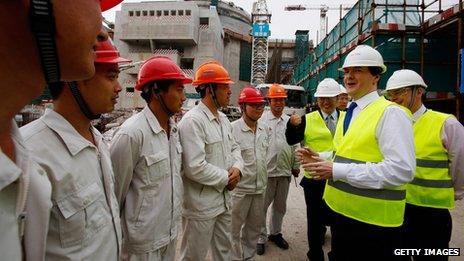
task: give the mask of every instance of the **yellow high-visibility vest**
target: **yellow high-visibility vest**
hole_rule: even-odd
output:
[[[411,204],[420,206],[437,208],[450,209],[454,208],[454,191],[452,179],[449,168],[449,159],[447,151],[444,147],[441,140],[441,134],[445,121],[453,115],[428,110],[414,123],[414,138],[416,153],[416,173],[413,181],[407,185],[406,201]]]
[[[306,114],[305,119],[306,125],[304,135],[304,140],[305,146],[310,148],[316,152],[333,151],[333,138],[331,133],[326,124],[319,111],[316,111]],[[308,178],[312,178],[311,174],[305,170],[304,176]],[[339,112],[339,119],[346,113],[344,112]]]
[[[325,190],[324,198],[328,206],[334,211],[348,217],[366,223],[386,227],[398,227],[403,223],[404,211],[406,199],[406,185],[382,189],[366,189],[355,187],[342,180],[328,180]],[[377,163],[382,161],[384,158],[380,150],[376,137],[376,129],[385,110],[389,106],[398,106],[382,97],[365,107],[356,118],[351,123],[349,128],[343,137],[343,123],[338,123],[335,138],[335,142],[336,150],[334,162],[363,164],[367,162]]]

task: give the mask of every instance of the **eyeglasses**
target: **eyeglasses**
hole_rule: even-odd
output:
[[[249,103],[251,104],[246,104],[249,106],[253,108],[254,109],[262,109],[266,106],[265,105],[264,103]]]
[[[389,100],[395,97],[397,97],[406,93],[411,88],[401,88],[399,89],[398,89],[386,91],[385,96]]]
[[[336,98],[334,97],[317,97],[317,101],[318,100],[321,102],[327,102],[325,101],[330,102],[336,102]]]

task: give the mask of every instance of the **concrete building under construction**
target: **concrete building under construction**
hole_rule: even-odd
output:
[[[134,67],[123,71],[120,75],[120,82],[123,88],[117,108],[135,108],[144,106],[144,101],[134,88],[141,62],[155,55],[162,55],[167,56],[177,63],[188,76],[193,77],[194,72],[199,65],[206,61],[214,59],[222,63],[229,72],[235,83],[232,89],[231,102],[235,104],[239,93],[242,88],[250,83],[251,71],[252,40],[250,35],[251,25],[251,15],[242,8],[230,2],[216,1],[159,1],[155,2],[123,3],[120,11],[116,12],[114,35],[114,40],[122,56],[132,59],[136,63]],[[269,44],[269,71],[267,77],[268,81],[286,83],[290,82],[295,56],[295,41],[270,39]],[[193,86],[187,86],[186,92],[188,98],[197,97]]]

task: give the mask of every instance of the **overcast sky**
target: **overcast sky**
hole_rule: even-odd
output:
[[[270,38],[289,39],[294,39],[294,34],[296,30],[310,30],[310,39],[313,39],[316,43],[316,36],[320,26],[320,10],[293,11],[293,12],[284,11],[284,7],[287,5],[301,4],[310,7],[319,8],[321,4],[325,4],[330,3],[330,7],[337,7],[337,9],[329,10],[328,17],[329,31],[339,22],[340,13],[338,6],[341,4],[345,6],[353,6],[358,0],[333,0],[329,1],[307,0],[267,0],[268,9],[271,11],[272,16],[271,20],[270,29],[272,34]],[[232,0],[236,5],[242,7],[251,14],[251,11],[253,0]],[[121,9],[120,4],[116,7],[103,13],[104,17],[110,21],[114,21],[115,11]],[[124,2],[142,2],[139,0],[124,0]],[[343,16],[346,12],[348,11],[343,11]]]

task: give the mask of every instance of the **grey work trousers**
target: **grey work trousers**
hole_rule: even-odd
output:
[[[193,261],[205,260],[208,251],[211,247],[212,255],[212,260],[222,261],[223,260],[227,261],[231,260],[231,250],[232,246],[231,239],[231,210],[224,212],[213,218],[202,220],[204,219],[192,219],[183,217],[183,234],[180,252],[181,252],[181,256],[180,260]]]
[[[127,253],[123,254],[122,259],[122,260],[133,261],[174,261],[175,259],[175,255],[177,242],[177,238],[175,238],[168,244],[152,252],[142,253],[132,254],[134,253]]]
[[[232,246],[232,252],[233,260],[253,260],[256,254],[256,247],[261,230],[261,229],[265,224],[265,217],[263,208],[264,202],[264,193],[258,194],[237,194],[232,195],[233,206],[232,211],[232,237],[233,241]]]
[[[270,215],[269,235],[274,235],[282,232],[282,228],[283,218],[286,212],[287,204],[287,199],[291,177],[268,177],[267,189],[265,194],[264,205],[264,214],[266,218],[268,208],[272,202],[272,207]],[[264,225],[261,230],[261,234],[259,238],[258,243],[265,243],[267,240],[267,234],[266,225]]]

